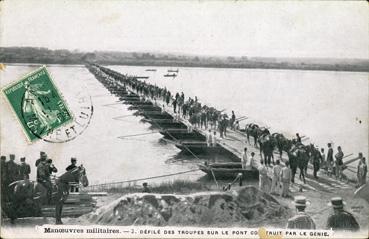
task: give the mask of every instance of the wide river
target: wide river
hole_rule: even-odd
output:
[[[186,97],[197,97],[202,102],[229,113],[234,110],[237,117],[248,116],[247,120],[241,121],[242,125],[253,122],[270,127],[272,132],[281,132],[288,136],[292,136],[297,132],[308,137],[309,141],[323,147],[329,142],[334,142],[335,147],[341,145],[345,154],[362,152],[368,157],[368,73],[317,71],[245,69],[186,68],[180,67],[178,75],[175,79],[162,76],[170,69],[166,67],[109,66],[113,69],[123,73],[150,77],[146,81],[165,87],[174,92],[183,91]],[[17,162],[21,156],[26,156],[28,161],[32,166],[32,178],[36,177],[34,163],[41,150],[47,152],[62,173],[68,164],[71,156],[75,156],[87,169],[91,184],[149,177],[195,169],[198,162],[181,155],[179,150],[171,144],[166,144],[160,141],[161,135],[157,133],[123,139],[117,137],[151,132],[150,125],[141,122],[139,117],[129,116],[134,112],[128,110],[126,105],[116,104],[117,98],[113,96],[82,66],[49,65],[48,69],[70,108],[75,109],[75,95],[82,90],[88,92],[92,99],[94,110],[91,123],[83,134],[68,143],[53,144],[40,141],[32,144],[28,144],[20,126],[5,99],[1,96],[1,155],[16,154]],[[5,70],[0,72],[0,82],[1,88],[38,67],[34,65],[8,65]],[[196,179],[204,175],[200,171],[173,177],[156,179],[155,182],[177,179]],[[149,68],[156,68],[155,72],[144,71]],[[118,120],[113,118],[123,116]]]

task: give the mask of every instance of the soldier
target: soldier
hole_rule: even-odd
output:
[[[213,136],[210,128],[207,135],[206,134],[207,140],[206,138],[207,142],[207,146],[210,147],[211,147],[212,143],[212,138]]]
[[[66,171],[68,171],[72,170],[78,166],[76,166],[77,160],[77,159],[73,157],[71,159],[71,163],[66,169]]]
[[[45,157],[45,160],[47,156],[45,152],[41,151],[40,152],[40,158],[36,160],[35,165],[37,168],[39,164],[42,160],[42,157]]]
[[[212,138],[212,147],[216,147],[217,145],[217,140],[216,131],[214,130],[213,134],[214,132],[214,134]]]
[[[289,163],[287,160],[285,163],[285,166],[282,168],[280,176],[281,176],[282,188],[282,197],[288,197],[289,195],[289,189],[292,176],[291,169],[289,167]]]
[[[71,158],[71,163],[66,169],[66,171],[70,171],[76,168],[77,168],[77,159],[74,157]],[[70,186],[71,192],[77,192],[79,191],[78,187],[76,187],[73,185]],[[78,182],[74,182],[72,183],[76,183]]]
[[[236,120],[236,117],[234,111],[232,111],[232,114],[230,122],[230,126],[232,130],[236,129],[234,128],[234,124]]]
[[[52,158],[51,160],[50,158],[46,160],[46,165],[47,165],[49,170],[48,172],[49,174],[49,178],[52,173],[56,173],[58,171],[56,167],[52,164]]]
[[[328,148],[327,159],[328,175],[330,176],[333,172],[334,174],[333,169],[333,151],[332,144],[330,143],[327,144]]]
[[[1,182],[3,183],[7,177],[6,172],[6,156],[1,156]]]
[[[322,156],[321,155],[318,149],[315,149],[313,152],[312,158],[313,162],[313,167],[314,171],[313,172],[314,178],[318,179],[318,178],[317,174],[320,168],[320,164]]]
[[[272,182],[271,193],[274,194],[279,195],[280,190],[280,175],[282,168],[280,165],[280,160],[277,159],[276,161],[276,165],[273,166],[273,173]]]
[[[362,185],[366,184],[367,171],[368,171],[365,157],[362,157],[361,157],[360,161],[357,167],[357,173],[358,183],[358,187],[362,186]],[[360,155],[362,156],[362,154]]]
[[[47,192],[47,201],[49,205],[51,201],[52,190],[52,186],[50,178],[50,163],[49,165],[46,161],[46,154],[43,154],[41,158],[39,164],[38,162],[37,171],[37,182],[41,184],[46,188]]]
[[[148,188],[148,184],[149,183],[145,182],[141,185],[143,185],[143,191],[141,192],[146,193],[151,193],[151,191],[149,187]]]
[[[328,172],[328,168],[326,164],[326,154],[325,156],[324,148],[321,148],[321,168],[325,170],[326,174]]]
[[[244,151],[242,155],[241,163],[242,165],[242,169],[246,169],[247,163],[248,165],[248,161],[247,146],[246,148],[245,146]]]
[[[265,165],[263,160],[261,160],[260,163],[260,165],[258,169],[259,171],[259,190],[264,192],[268,192],[269,191],[268,178],[268,171],[266,166]]]
[[[335,156],[336,159],[335,164],[336,174],[335,174],[336,176],[336,180],[337,178],[341,180],[342,178],[342,169],[344,153],[342,151],[341,146],[338,146],[337,149],[338,151],[336,155]]]
[[[6,181],[7,177],[6,160],[6,156],[1,156],[1,201],[4,202],[6,197]]]
[[[289,229],[307,229],[309,230],[316,229],[316,226],[314,222],[311,217],[307,214],[306,215],[305,209],[307,205],[309,203],[304,196],[296,196],[294,200],[294,203],[297,211],[296,215],[288,220],[287,227]]]
[[[9,161],[5,163],[6,172],[7,178],[7,185],[8,185],[13,182],[18,180],[19,178],[19,166],[18,164],[14,162],[15,156],[14,154],[10,154],[9,159]]]
[[[344,206],[345,202],[343,201],[341,197],[334,197],[328,205],[333,207],[333,214],[331,214],[328,218],[326,226],[326,229],[330,230],[331,229],[335,231],[341,230],[350,231],[357,231],[361,228],[352,214],[344,210]]]
[[[19,167],[20,168],[19,172],[20,170],[20,178],[24,180],[29,179],[29,175],[31,172],[31,170],[30,165],[25,162],[26,158],[25,157],[21,157],[20,159],[21,163]]]
[[[299,134],[300,133],[296,133],[296,140],[298,143],[302,143],[302,140]]]

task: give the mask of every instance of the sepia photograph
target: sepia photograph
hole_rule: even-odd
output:
[[[369,134],[369,6],[367,1],[297,1],[153,0],[0,0],[0,101],[1,209],[0,238],[256,238],[271,239],[294,238],[368,238],[369,192],[368,176]]]

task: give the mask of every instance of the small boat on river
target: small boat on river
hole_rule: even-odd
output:
[[[258,179],[259,175],[259,173],[257,169],[247,170],[242,168],[241,162],[226,162],[222,163],[213,163],[207,164],[209,163],[200,164],[198,165],[200,170],[204,172],[210,177],[214,177],[217,179],[235,179],[239,173],[242,173],[243,177],[243,178],[250,179]]]
[[[170,122],[165,122],[155,121],[151,119],[148,119],[152,121],[150,123],[154,126],[160,128],[172,128],[183,129],[187,129],[187,126],[184,124],[180,122],[173,121],[173,120]]]
[[[172,74],[167,73],[167,74],[164,75],[164,77],[173,77],[173,78],[177,76],[178,75],[174,73]]]
[[[216,153],[217,154],[225,152],[225,149],[219,145],[218,144],[215,146],[208,146],[206,141],[190,140],[179,140],[174,142],[175,146],[185,152],[186,152],[190,153],[191,150],[192,153],[201,154],[203,153],[208,154],[212,154]]]
[[[148,111],[143,110],[139,113],[140,115],[142,111],[142,115],[146,118],[151,119],[173,119],[173,116],[165,112],[160,111],[162,110],[158,110]]]
[[[132,78],[139,79],[147,79],[150,77],[148,76],[135,76]]]
[[[159,133],[163,135],[165,138],[169,139],[186,140],[198,140],[202,141],[206,140],[206,137],[199,133],[195,131],[189,132],[188,129],[169,128],[165,130],[160,130]]]

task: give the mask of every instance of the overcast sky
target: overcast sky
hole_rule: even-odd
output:
[[[32,46],[86,51],[103,50],[165,52],[207,55],[302,57],[369,58],[369,29],[368,25],[369,8],[367,1],[318,1],[314,2],[298,1],[275,2],[271,1],[237,1],[233,2],[219,1],[175,1],[26,1],[4,0],[1,6],[1,46]]]

